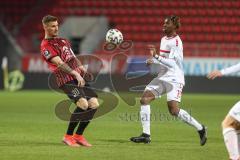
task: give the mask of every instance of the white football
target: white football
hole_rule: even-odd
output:
[[[123,40],[123,36],[121,32],[117,29],[112,29],[108,30],[108,31],[106,35],[106,41],[109,43],[120,44]]]

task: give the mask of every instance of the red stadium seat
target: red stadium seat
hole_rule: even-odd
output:
[[[147,42],[155,42],[159,43],[162,26],[164,17],[174,14],[179,15],[181,19],[182,27],[180,28],[181,38],[184,40],[185,48],[187,44],[197,43],[200,44],[216,44],[214,45],[204,46],[209,51],[199,54],[195,51],[198,46],[194,45],[195,49],[187,47],[185,55],[194,56],[198,55],[203,56],[217,56],[221,55],[221,51],[216,51],[217,46],[223,43],[236,45],[240,40],[240,36],[236,36],[240,33],[239,21],[240,11],[239,13],[240,1],[195,1],[187,0],[177,1],[179,0],[165,1],[134,0],[128,1],[116,0],[112,1],[98,0],[80,0],[55,1],[54,5],[49,6],[47,3],[41,7],[41,12],[37,12],[28,19],[23,22],[23,18],[29,14],[32,7],[37,4],[37,0],[21,0],[23,1],[14,0],[10,1],[2,0],[11,6],[11,7],[2,5],[0,7],[1,11],[5,16],[1,19],[10,31],[17,30],[16,22],[17,24],[22,22],[21,33],[17,36],[22,37],[27,33],[30,37],[41,31],[41,27],[38,20],[45,14],[53,14],[60,17],[75,16],[100,16],[105,15],[111,23],[116,24],[123,33],[125,38],[128,38],[136,43]],[[230,46],[231,54],[223,53],[224,56],[240,56],[233,51],[238,49]],[[137,53],[143,53],[140,45],[134,47],[133,55],[137,51]],[[22,43],[24,49],[28,50],[29,46],[28,42]],[[29,24],[34,27],[30,30],[28,28]],[[21,7],[14,7],[13,6],[17,6],[21,5]]]

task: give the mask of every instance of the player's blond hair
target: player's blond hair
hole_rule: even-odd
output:
[[[43,17],[42,20],[42,24],[46,24],[45,25],[49,23],[50,22],[58,21],[58,18],[54,16],[50,15],[47,15]]]

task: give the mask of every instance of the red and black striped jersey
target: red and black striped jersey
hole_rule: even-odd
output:
[[[68,41],[68,40],[61,38],[53,38],[49,39],[43,39],[41,43],[41,48],[40,46],[41,53],[43,60],[47,62],[49,68],[55,75],[57,84],[59,87],[68,82],[75,79],[74,78],[72,75],[62,71],[54,64],[50,61],[51,59],[52,58],[58,56],[62,59],[62,61],[69,65],[69,67],[70,67],[75,70],[79,73],[81,74],[81,71],[78,64],[77,59],[71,48],[70,44]]]

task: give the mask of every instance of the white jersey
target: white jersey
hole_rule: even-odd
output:
[[[221,72],[223,75],[227,75],[232,73],[239,72],[240,70],[240,63],[237,64],[232,66],[231,66],[227,68],[221,70]]]
[[[173,82],[180,83],[184,85],[185,85],[184,75],[183,64],[183,45],[181,40],[179,36],[178,35],[173,37],[168,37],[164,36],[161,40],[160,47],[160,56],[164,57],[164,59],[160,61],[160,64],[162,64],[167,67],[168,71],[163,75],[159,75],[159,79],[169,82]]]

